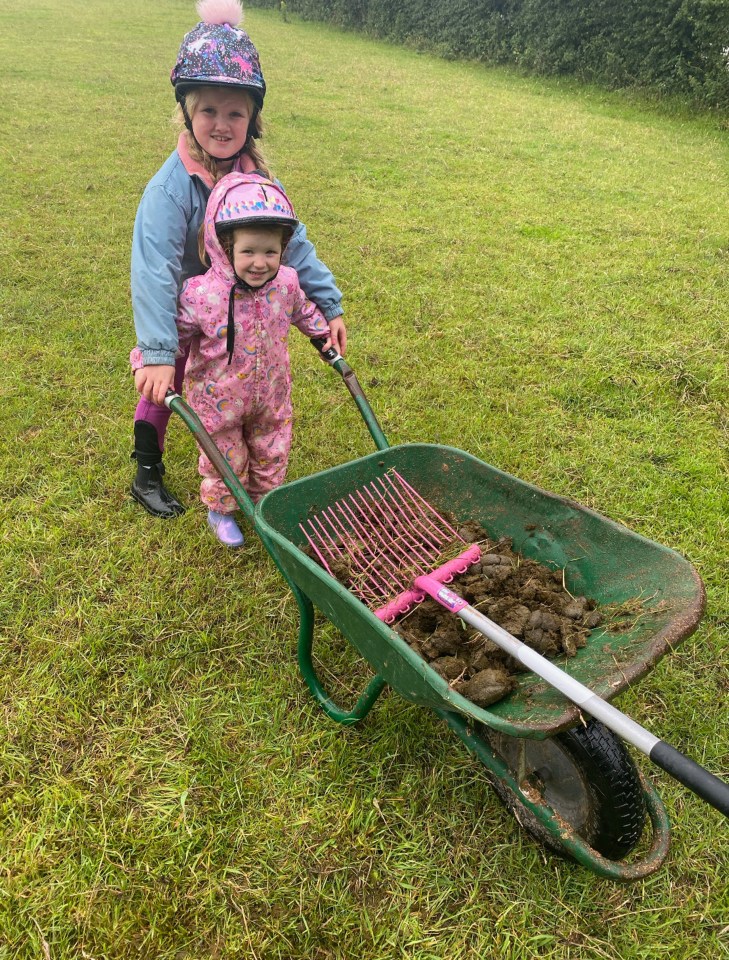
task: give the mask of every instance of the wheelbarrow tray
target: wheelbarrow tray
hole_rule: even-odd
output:
[[[306,541],[298,523],[395,467],[435,508],[453,513],[460,521],[476,520],[494,538],[511,537],[516,552],[564,572],[565,585],[571,594],[588,596],[604,606],[630,603],[635,612],[616,629],[608,624],[591,632],[586,645],[574,658],[559,658],[564,669],[607,701],[651,669],[661,657],[696,629],[706,603],[703,584],[692,566],[676,552],[643,537],[585,507],[513,477],[456,448],[430,444],[401,444],[286,484],[268,493],[256,507],[255,524],[279,565],[304,594],[339,629],[377,673],[405,699],[438,710],[454,711],[509,735],[541,739],[576,724],[578,709],[533,673],[518,674],[516,690],[488,708],[480,708],[454,691],[404,640],[304,552]]]

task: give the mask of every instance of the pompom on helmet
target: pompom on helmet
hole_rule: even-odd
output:
[[[201,20],[183,39],[170,77],[177,100],[181,105],[188,130],[192,131],[191,121],[186,108],[185,97],[191,90],[205,86],[216,86],[248,92],[254,103],[254,111],[249,130],[253,134],[255,115],[262,109],[266,88],[258,53],[247,33],[239,27],[243,14],[240,0],[198,0],[196,8]]]
[[[242,22],[243,13],[240,0],[198,0],[196,8],[201,20],[183,39],[171,75],[171,80],[178,102],[190,89],[204,85],[216,85],[246,90],[252,97],[257,107],[262,109],[266,88],[258,53],[247,33],[238,26]]]

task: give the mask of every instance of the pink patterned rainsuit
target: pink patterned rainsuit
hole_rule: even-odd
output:
[[[205,246],[212,267],[204,274],[189,279],[181,291],[177,322],[181,351],[192,341],[185,374],[185,391],[189,401],[254,502],[284,481],[292,439],[291,375],[288,347],[288,329],[293,324],[308,337],[328,336],[329,328],[323,313],[302,292],[295,269],[281,265],[276,276],[260,288],[236,288],[233,310],[235,325],[234,350],[230,364],[226,344],[230,290],[236,281],[235,273],[216,236],[214,216],[227,188],[222,180],[213,190],[208,202],[204,225]],[[206,456],[200,453],[201,499],[212,510],[225,514],[234,512],[237,505]]]

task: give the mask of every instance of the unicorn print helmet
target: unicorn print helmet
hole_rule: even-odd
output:
[[[245,226],[275,226],[284,228],[284,235],[287,239],[299,224],[291,204],[283,189],[268,179],[255,174],[232,174],[220,181],[215,190],[230,182],[230,188],[223,187],[224,195],[220,196],[214,217],[215,229],[218,235]]]
[[[262,109],[266,88],[257,51],[246,32],[238,27],[243,15],[240,0],[198,0],[196,8],[201,20],[183,39],[176,61],[171,73],[171,82],[175,89],[176,99],[184,104],[185,94],[195,87],[212,85],[245,90],[252,98],[258,110]]]

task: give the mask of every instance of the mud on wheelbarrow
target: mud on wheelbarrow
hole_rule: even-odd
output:
[[[659,659],[695,630],[706,602],[703,586],[693,567],[681,556],[570,500],[545,491],[494,468],[463,451],[446,446],[414,442],[390,447],[350,367],[339,357],[329,361],[342,376],[377,447],[378,452],[278,487],[254,505],[192,410],[176,395],[168,396],[167,405],[181,417],[213,463],[290,586],[300,611],[298,662],[304,680],[327,716],[345,725],[360,721],[369,711],[386,684],[413,703],[430,708],[447,723],[483,765],[489,781],[523,827],[553,851],[569,856],[599,875],[621,881],[635,880],[657,870],[667,855],[670,832],[666,811],[653,786],[634,764],[621,740],[597,721],[583,722],[579,709],[535,674],[520,674],[517,688],[501,701],[482,709],[457,693],[404,640],[308,555],[299,523],[395,467],[428,500],[463,520],[476,520],[494,540],[508,536],[519,553],[563,572],[568,590],[608,606],[641,598],[642,615],[618,633],[596,628],[569,666],[569,673],[608,701],[651,669]],[[313,664],[314,606],[337,628],[376,672],[352,710],[341,709],[331,698],[317,676]],[[652,838],[638,858],[625,859],[640,839],[647,810],[652,826]]]

